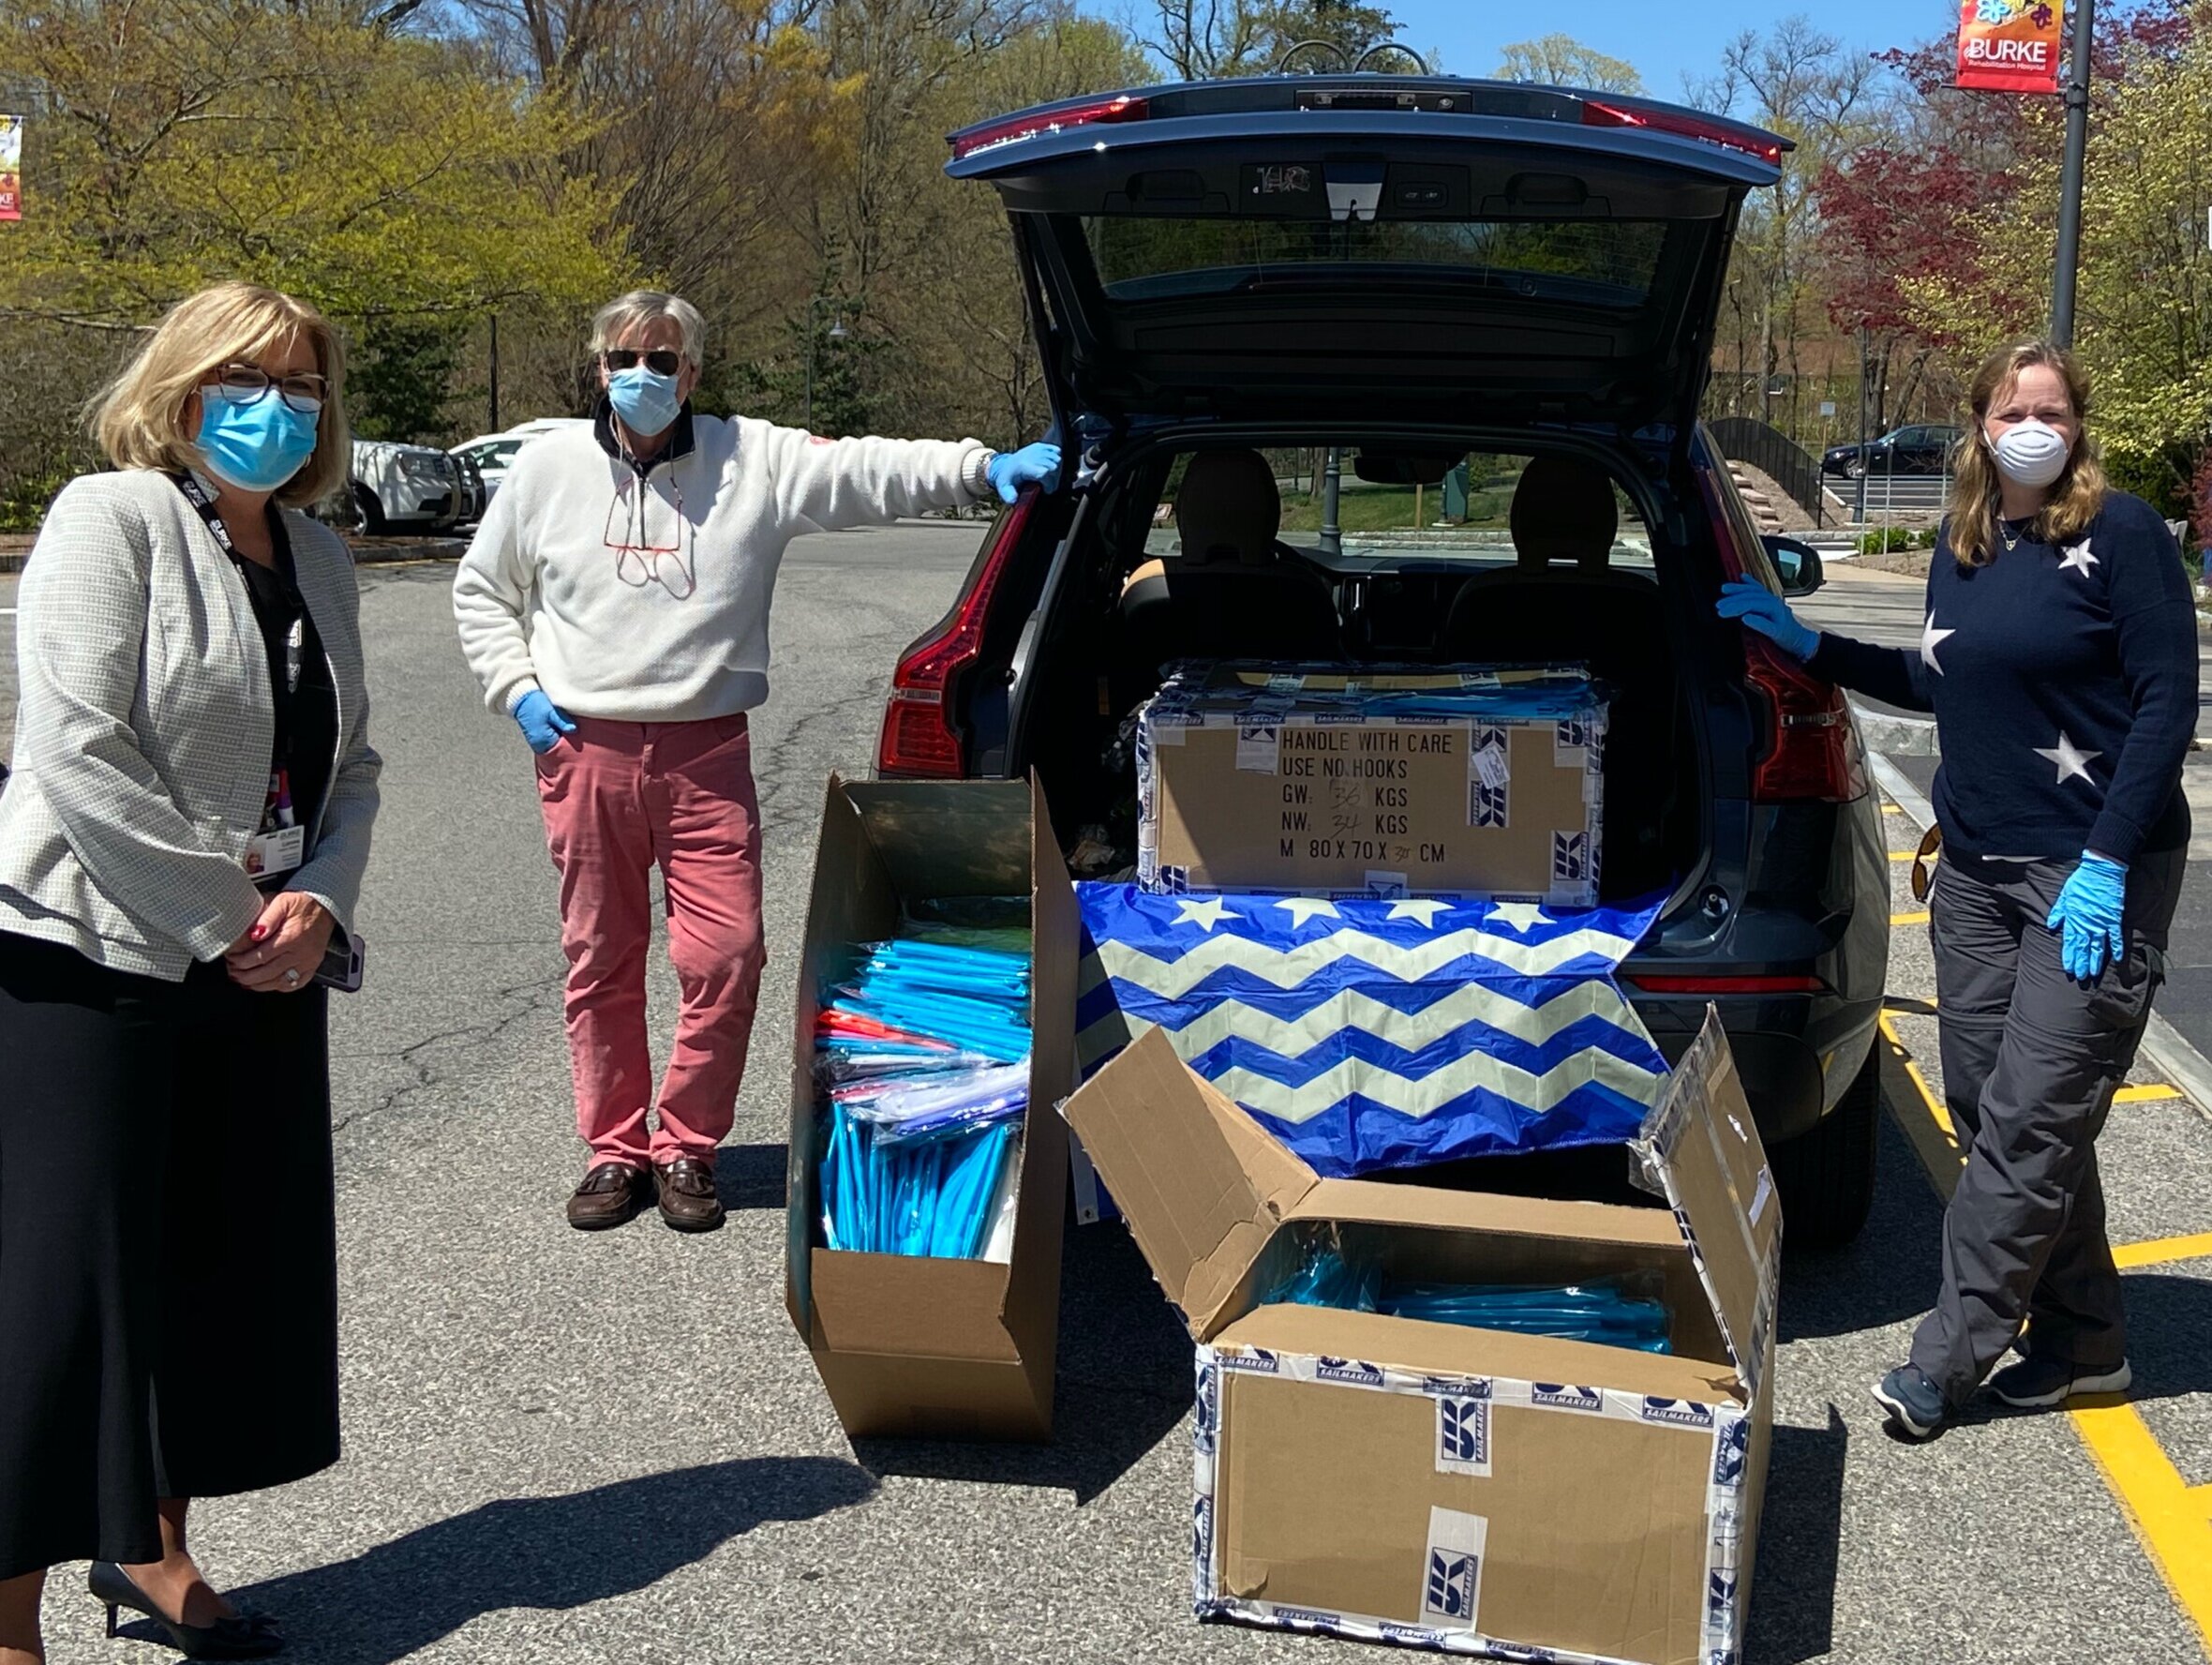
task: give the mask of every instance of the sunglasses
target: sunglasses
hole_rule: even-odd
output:
[[[633,368],[642,361],[650,371],[661,376],[675,376],[682,364],[680,353],[674,350],[654,350],[644,352],[627,349],[609,349],[603,352],[604,361],[610,369],[619,371]]]

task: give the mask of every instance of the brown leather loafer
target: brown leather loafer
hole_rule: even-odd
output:
[[[602,1230],[626,1223],[647,1204],[650,1184],[650,1176],[642,1169],[618,1161],[592,1166],[569,1199],[566,1209],[568,1222],[578,1230]]]
[[[701,1232],[714,1229],[724,1224],[725,1211],[717,1197],[711,1166],[701,1161],[687,1158],[656,1166],[659,1209],[667,1226],[680,1231]]]

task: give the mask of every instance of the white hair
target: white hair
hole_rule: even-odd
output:
[[[697,308],[680,297],[665,292],[639,290],[627,292],[600,308],[593,320],[590,349],[595,355],[612,347],[634,329],[665,318],[675,322],[680,332],[682,355],[695,368],[702,365],[705,322]]]

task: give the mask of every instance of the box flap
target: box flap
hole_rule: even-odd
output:
[[[1675,1068],[1666,1097],[1648,1118],[1636,1147],[1648,1178],[1672,1206],[1739,1372],[1756,1397],[1772,1310],[1781,1227],[1780,1200],[1716,1011],[1709,1008],[1705,1026]]]
[[[1163,1289],[1201,1342],[1212,1334],[1241,1280],[1285,1216],[1316,1183],[1315,1174],[1225,1097],[1188,1070],[1164,1033],[1155,1028],[1142,1036],[1073,1095],[1062,1112],[1108,1186]]]

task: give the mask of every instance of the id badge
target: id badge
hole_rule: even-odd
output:
[[[249,841],[244,856],[245,868],[249,878],[259,879],[290,872],[301,865],[304,859],[305,828],[295,825],[256,834]]]

